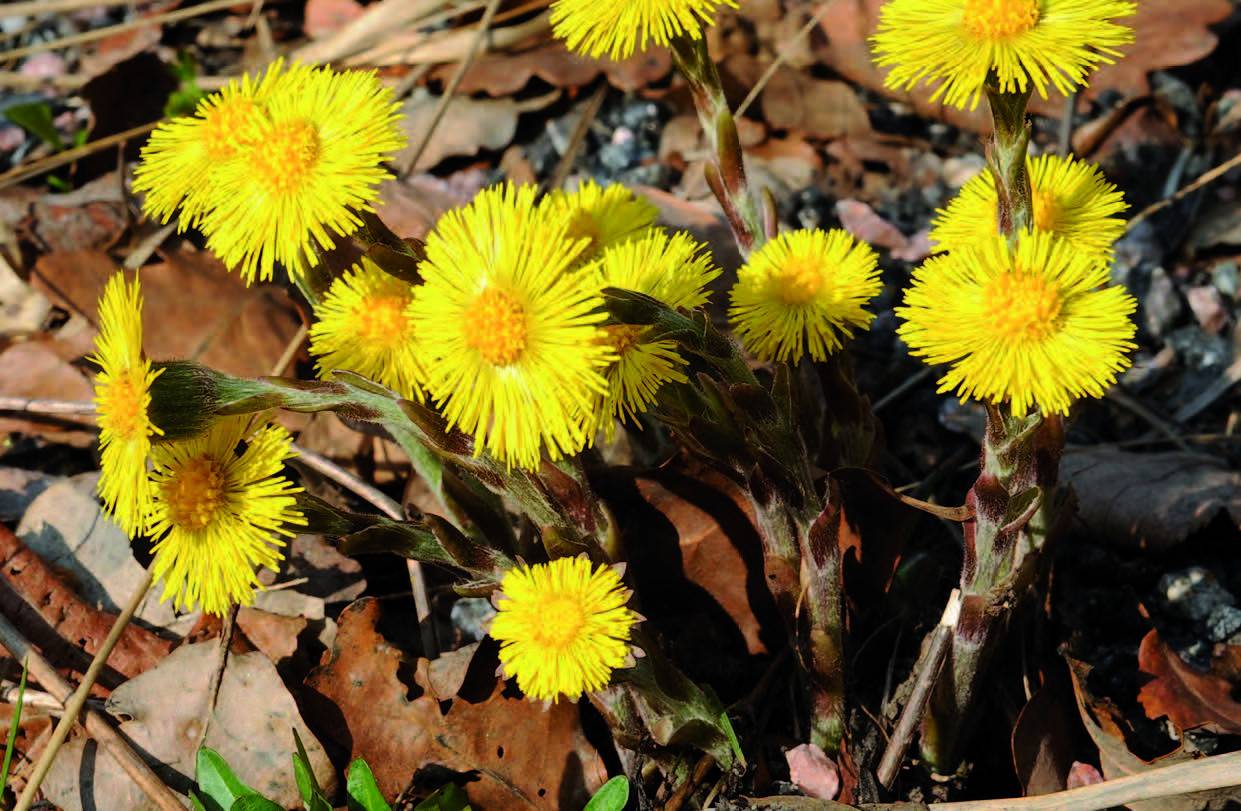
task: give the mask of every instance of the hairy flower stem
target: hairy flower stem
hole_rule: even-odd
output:
[[[708,52],[705,40],[681,35],[672,39],[671,50],[678,69],[688,82],[701,125],[710,143],[714,161],[706,166],[706,179],[723,210],[743,255],[747,255],[774,234],[774,229],[778,224],[769,195],[764,197],[764,205],[768,210],[765,217],[748,185],[736,124],[726,99],[717,69]]]
[[[1059,464],[1064,445],[1063,424],[1060,416],[1012,415],[1006,405],[988,404],[979,477],[966,498],[975,516],[964,525],[965,546],[961,583],[962,605],[947,661],[922,725],[922,755],[938,772],[952,772],[957,766],[982,694],[987,691],[985,679],[989,661],[1002,639],[1013,610],[1036,577],[1042,551],[1053,528],[1059,505],[1056,488]],[[1030,131],[1024,112],[1029,93],[1003,94],[989,86],[987,90],[995,126],[995,138],[988,150],[989,167],[995,177],[999,200],[998,221],[1003,232],[1011,240],[1033,223],[1031,190],[1025,163]]]

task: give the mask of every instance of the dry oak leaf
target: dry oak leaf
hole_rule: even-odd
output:
[[[602,72],[612,86],[624,92],[636,92],[665,77],[671,69],[671,55],[665,48],[653,48],[620,61],[605,58],[593,59],[571,52],[558,40],[533,49],[511,54],[492,53],[477,59],[460,81],[457,92],[466,95],[482,91],[495,98],[514,95],[536,77],[555,87],[578,87],[588,84]],[[457,67],[453,65],[444,65],[433,74],[433,78],[446,81]]]
[[[1171,452],[1140,454],[1102,447],[1070,449],[1062,461],[1062,476],[1074,488],[1078,501],[1077,518],[1090,532],[1120,543],[1156,549],[1174,546],[1224,512],[1241,525],[1241,475],[1213,457],[1190,452]]]
[[[797,130],[810,137],[832,139],[844,136],[860,137],[869,134],[871,129],[866,109],[853,89],[845,82],[815,79],[799,71],[783,68],[774,74],[762,94],[762,112],[769,124],[776,129]]]
[[[285,291],[270,285],[247,287],[236,274],[228,273],[222,263],[207,252],[180,249],[168,252],[163,263],[143,267],[140,274],[144,304],[144,349],[155,360],[193,359],[224,372],[241,376],[267,375],[295,333],[301,322]],[[53,252],[37,260],[33,283],[55,303],[94,322],[97,301],[108,279],[117,271],[118,263],[101,251]]]
[[[57,350],[55,341],[44,338],[12,344],[0,354],[0,391],[7,397],[89,400],[93,394],[92,386],[83,372],[65,360]],[[0,436],[12,433],[52,435],[58,443],[86,446],[95,443],[95,432],[89,427],[75,421],[38,416],[23,417],[15,413],[0,415]]]
[[[113,625],[115,615],[92,607],[77,595],[71,586],[19,540],[7,527],[0,525],[0,611],[36,645],[53,664],[83,674]],[[100,678],[100,693],[153,667],[167,655],[172,646],[171,642],[140,626],[130,624],[125,629]]]
[[[1142,674],[1151,678],[1140,689],[1138,699],[1149,718],[1156,719],[1165,715],[1179,730],[1202,729],[1215,734],[1226,735],[1241,734],[1241,705],[1232,698],[1233,685],[1225,679],[1213,674],[1200,672],[1186,664],[1176,652],[1168,648],[1156,630],[1151,630],[1142,640],[1138,655],[1139,666]]]
[[[605,765],[583,733],[577,703],[562,701],[545,709],[543,704],[506,696],[500,683],[491,695],[479,703],[456,697],[446,712],[441,710],[441,696],[423,693],[410,700],[410,689],[397,672],[424,672],[422,662],[410,662],[375,629],[381,610],[378,601],[367,597],[348,606],[340,616],[336,641],[322,664],[306,679],[305,707],[324,737],[370,763],[382,792],[391,800],[423,766],[437,765],[460,772],[477,772],[478,780],[464,785],[474,808],[486,810],[581,808],[607,777]]]
[[[1122,49],[1124,56],[1114,65],[1106,66],[1090,77],[1087,93],[1092,96],[1113,88],[1126,96],[1144,95],[1149,89],[1145,74],[1155,70],[1192,63],[1213,51],[1219,40],[1206,26],[1221,20],[1231,12],[1230,0],[1177,0],[1173,2],[1143,2],[1138,4],[1138,12],[1124,22],[1135,29],[1136,42]],[[990,125],[984,102],[975,111],[962,111],[929,101],[935,86],[920,85],[911,93],[890,90],[883,85],[884,72],[874,64],[868,38],[875,31],[880,9],[887,0],[833,0],[820,23],[829,40],[824,53],[825,61],[842,76],[872,90],[907,101],[923,116],[939,118],[974,131],[989,131]],[[1044,115],[1060,117],[1064,99],[1054,92],[1046,102],[1034,95],[1030,109]]]

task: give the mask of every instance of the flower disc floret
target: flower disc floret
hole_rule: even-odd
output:
[[[531,699],[553,702],[562,696],[575,701],[584,693],[606,688],[615,669],[627,666],[631,658],[630,635],[638,616],[626,606],[630,595],[614,568],[604,565],[594,567],[586,557],[559,558],[547,564],[519,565],[504,575],[496,601],[498,612],[488,632],[500,643],[500,661],[506,677],[515,678],[522,691]]]
[[[419,266],[424,283],[417,288],[409,310],[417,336],[429,391],[449,422],[475,437],[475,453],[487,450],[509,465],[537,468],[544,453],[552,459],[581,450],[587,439],[581,416],[606,389],[603,371],[614,356],[599,328],[605,317],[598,289],[575,265],[586,241],[567,237],[566,223],[535,204],[535,188],[506,185],[483,190],[469,205],[446,213],[426,239],[426,260]]]
[[[856,328],[866,328],[875,317],[863,308],[881,289],[876,252],[840,228],[831,231],[801,230],[785,233],[761,246],[738,272],[738,280],[731,292],[729,320],[748,351],[763,360],[795,361],[807,354],[820,361],[841,347],[844,339],[851,336]]]
[[[369,258],[363,257],[358,264],[334,281],[315,310],[316,320],[310,329],[310,352],[316,357],[319,376],[327,379],[335,370],[352,371],[390,388],[407,398],[420,398],[425,373],[418,358],[418,345],[409,306],[413,299],[413,286],[385,272]]]
[[[1124,232],[1125,222],[1120,216],[1127,208],[1122,194],[1114,185],[1107,182],[1098,166],[1087,162],[1054,155],[1045,155],[1029,160],[1027,165],[1032,193],[1033,227],[1065,239],[1080,251],[1096,255],[1110,255],[1114,243]],[[939,211],[930,236],[938,251],[951,250],[991,239],[999,232],[998,197],[993,176],[987,169],[965,184],[945,209]]]
[[[940,390],[994,403],[1009,402],[1014,413],[1023,414],[1036,405],[1048,413],[1066,413],[1074,399],[1101,396],[1128,365],[1135,328],[1131,315],[1137,303],[1122,287],[1108,287],[1107,259],[1078,251],[1070,242],[1044,232],[1028,231],[1020,235],[1015,252],[1001,235],[929,260],[914,272],[913,283],[897,313],[905,321],[898,331],[913,353],[930,364],[949,364],[949,371],[940,381]]]
[[[624,59],[648,48],[652,44],[666,48],[676,37],[701,39],[721,7],[737,8],[734,0],[605,0],[555,0],[551,7],[551,23],[556,36],[565,40],[569,49],[594,58],[606,56],[616,60]]]
[[[163,581],[163,600],[172,599],[178,609],[188,610],[198,604],[209,614],[222,615],[234,604],[251,605],[255,589],[260,586],[255,567],[276,568],[282,556],[280,549],[304,520],[295,503],[299,489],[280,474],[285,460],[293,455],[289,433],[276,425],[252,430],[247,416],[221,419],[203,435],[189,440],[164,443],[154,448],[151,482],[154,497],[148,532],[156,539],[152,567],[155,576]]]
[[[1111,64],[1119,54],[1118,47],[1133,42],[1133,31],[1114,20],[1134,14],[1137,5],[1127,0],[890,0],[881,7],[878,27],[871,41],[878,66],[891,68],[884,82],[892,89],[909,90],[924,80],[939,83],[931,98],[959,108],[975,108],[989,75],[1003,93],[1023,92],[1031,88],[1046,99],[1049,86],[1066,95],[1084,84],[1088,75],[1101,64]]]
[[[151,385],[160,374],[142,354],[142,299],[139,280],[128,283],[119,271],[108,281],[98,306],[99,331],[91,361],[101,368],[95,379],[95,400],[97,420],[100,430],[101,470],[98,489],[106,511],[127,535],[133,536],[142,530],[151,499],[147,468],[153,438],[163,433],[150,419]]]

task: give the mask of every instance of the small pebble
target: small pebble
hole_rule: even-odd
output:
[[[1162,337],[1180,320],[1185,308],[1174,282],[1163,268],[1154,268],[1150,276],[1149,285],[1141,301],[1142,312],[1147,330],[1155,337]]]
[[[1233,300],[1238,299],[1238,291],[1241,286],[1241,273],[1236,262],[1230,261],[1224,261],[1216,265],[1212,270],[1212,282],[1218,291],[1226,297]]]
[[[466,639],[473,642],[481,641],[487,634],[487,628],[491,620],[498,613],[487,598],[461,598],[453,604],[450,613],[450,618],[453,626]]]
[[[1221,642],[1227,640],[1241,630],[1241,610],[1231,605],[1221,605],[1214,608],[1207,617],[1205,622],[1208,638],[1215,642]]]
[[[1222,586],[1211,572],[1199,565],[1164,574],[1159,580],[1158,589],[1163,602],[1170,612],[1194,621],[1205,621],[1217,608],[1235,605],[1235,597]]]

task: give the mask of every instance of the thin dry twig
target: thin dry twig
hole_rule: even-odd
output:
[[[925,656],[920,659],[916,666],[917,673],[911,694],[901,713],[881,758],[876,774],[879,783],[885,788],[891,788],[915,731],[920,723],[947,655],[960,612],[960,591],[954,588],[950,595],[938,625],[932,633]]]
[[[751,104],[755,101],[770,80],[793,52],[793,48],[817,26],[830,9],[832,5],[832,0],[823,3],[820,7],[794,36],[782,44],[776,57],[763,73],[733,114],[736,119],[742,117]]]
[[[398,172],[398,178],[403,179],[414,169],[429,143],[444,115],[461,81],[471,65],[486,49],[486,45],[492,22],[499,5],[499,0],[490,0],[479,23],[470,47],[450,78],[438,102],[430,123],[423,131],[408,161]]]
[[[159,122],[155,121],[88,143],[83,146],[61,152],[12,169],[0,175],[0,189],[6,188],[47,171],[69,164],[94,153],[120,145],[133,138],[142,136],[154,129]]]
[[[544,189],[545,192],[561,188],[570,172],[591,125],[597,116],[607,92],[608,86],[607,81],[602,81],[588,100],[577,123],[567,146]]]
[[[50,416],[65,417],[90,417],[92,422],[95,408],[92,402],[6,396],[0,396],[0,412],[27,413]]]
[[[280,357],[271,368],[269,376],[276,377],[283,376],[292,364],[308,333],[308,328],[306,324],[302,323],[283,351]]]
[[[6,59],[17,59],[41,52],[66,48],[89,43],[138,28],[175,22],[230,8],[237,5],[237,0],[210,0],[209,2],[147,17],[141,17],[121,23],[92,30],[7,51],[3,54]]]
[[[1139,223],[1161,210],[1222,177],[1233,169],[1241,165],[1241,151],[1226,161],[1206,172],[1170,196],[1147,207],[1130,219],[1126,226],[1126,233],[1131,230]]]
[[[294,460],[334,481],[377,508],[391,519],[400,521],[405,519],[401,505],[379,490],[324,456],[294,444],[297,455]],[[430,659],[436,658],[439,649],[432,619],[425,577],[419,562],[406,559],[425,656]]]
[[[102,713],[88,706],[83,714],[85,729],[117,763],[143,792],[163,811],[184,811],[184,807],[176,794],[164,784]],[[73,689],[56,670],[6,618],[0,615],[0,644],[18,660],[26,660],[31,677],[49,693],[63,703],[72,695]]]
[[[134,0],[29,0],[25,2],[11,2],[4,4],[3,9],[5,16],[15,17],[62,13],[91,8],[97,8],[140,4]]]
[[[56,756],[83,710],[89,694],[126,627],[146,597],[153,582],[153,575],[148,569],[142,581],[113,623],[107,636],[95,654],[78,687],[64,702],[64,713],[56,725],[48,744],[35,764],[28,781],[14,807],[14,811],[28,811],[32,804]]]
[[[233,604],[224,618],[218,642],[216,661],[208,685],[206,707],[195,748],[196,752],[204,745],[217,704],[222,678],[227,665],[233,637],[235,633],[237,616],[239,611],[239,605]]]
[[[390,37],[378,45],[345,61],[348,66],[371,66],[375,67],[398,64],[406,65],[455,62],[470,50],[476,31],[463,28],[428,35],[420,31]],[[532,19],[509,26],[493,28],[488,38],[489,50],[497,50],[510,47],[550,31],[549,14],[542,13]]]

